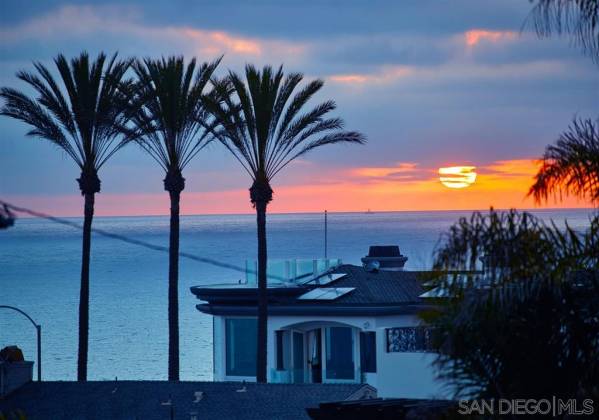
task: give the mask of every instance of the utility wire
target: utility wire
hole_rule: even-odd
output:
[[[16,212],[28,214],[32,216],[44,219],[81,230],[84,228],[81,225],[75,222],[64,219],[26,208],[14,205],[10,203],[0,200],[0,204]],[[169,252],[169,248],[164,246],[157,245],[102,230],[103,229],[91,228],[93,232],[100,235],[125,242],[131,244],[141,246],[156,251]],[[244,273],[256,274],[256,272],[231,264],[225,263],[209,258],[201,257],[185,252],[179,252],[179,256],[187,258],[196,261]],[[275,276],[268,276],[271,278],[279,278]]]

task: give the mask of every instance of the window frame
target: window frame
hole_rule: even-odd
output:
[[[224,320],[224,369],[225,377],[230,378],[255,378],[257,373],[256,358],[255,354],[257,353],[257,345],[253,346],[254,357],[248,358],[248,360],[253,360],[254,367],[253,370],[253,374],[246,374],[249,372],[241,372],[232,370],[231,365],[230,353],[229,352],[231,346],[229,328],[230,323],[236,321],[253,321],[255,326],[255,330],[252,336],[256,338],[257,330],[257,318],[251,317],[226,317]],[[232,355],[235,351],[233,343],[233,345]],[[245,345],[240,348],[246,348],[249,346]],[[243,330],[247,330],[247,327],[242,329]]]
[[[323,359],[323,383],[353,383],[357,380],[356,371],[358,361],[357,358],[357,348],[355,328],[350,326],[328,326],[324,328],[324,339],[322,340],[324,344]],[[351,344],[352,374],[352,378],[341,378],[337,377],[333,378],[329,376],[330,368],[329,363],[331,348],[330,349],[331,337],[331,329],[341,328],[350,330]]]

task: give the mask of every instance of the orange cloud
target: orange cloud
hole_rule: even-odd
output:
[[[528,159],[517,159],[515,160],[506,160],[498,161],[485,167],[486,170],[492,173],[499,174],[502,176],[515,176],[527,178],[531,180],[539,169],[539,165],[536,160]]]
[[[397,166],[391,167],[369,167],[357,168],[350,171],[351,176],[373,178],[390,177],[400,175],[413,175],[417,170],[417,164],[409,162],[405,163],[399,162]]]
[[[137,8],[120,6],[63,6],[49,13],[10,27],[0,28],[0,44],[13,43],[31,39],[66,38],[79,35],[104,34],[126,35],[154,42],[167,42],[177,44],[194,53],[217,55],[225,53],[246,56],[260,56],[266,53],[294,57],[304,52],[306,47],[302,44],[285,41],[244,37],[223,31],[202,29],[182,26],[154,26],[143,24],[140,20],[141,13]]]
[[[477,45],[482,41],[487,41],[491,42],[496,43],[501,41],[512,40],[516,38],[516,33],[513,31],[497,31],[481,29],[474,29],[468,31],[464,33],[464,38],[465,42],[468,47],[473,47]]]
[[[363,73],[341,74],[330,75],[328,78],[331,82],[353,85],[360,85],[368,83],[383,84],[391,83],[399,79],[410,75],[414,73],[414,68],[407,66],[387,66],[374,73]]]
[[[219,31],[206,31],[190,28],[182,28],[177,30],[182,36],[206,46],[204,49],[206,53],[217,54],[223,51],[227,51],[237,53],[253,55],[259,55],[263,52],[261,45],[258,41],[234,36],[225,32]]]
[[[328,78],[332,81],[339,83],[358,84],[367,82],[369,80],[370,76],[363,74],[342,74],[338,75],[333,75]]]

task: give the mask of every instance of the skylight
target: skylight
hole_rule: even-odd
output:
[[[347,273],[328,273],[330,274],[321,275],[320,277],[312,278],[305,282],[304,284],[308,284],[308,283],[320,285],[326,285],[346,276],[347,276]]]
[[[302,295],[297,299],[301,300],[334,300],[354,290],[354,287],[340,287],[338,288],[318,288],[310,291]]]

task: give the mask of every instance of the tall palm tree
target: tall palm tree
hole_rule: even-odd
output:
[[[528,193],[533,196],[538,203],[547,199],[554,193],[560,196],[571,194],[595,203],[599,206],[599,120],[595,123],[590,119],[583,120],[575,119],[566,132],[562,133],[557,142],[553,145],[547,146],[542,159],[542,165],[535,177],[535,181]]]
[[[204,128],[205,111],[203,105],[204,90],[220,60],[196,66],[196,60],[192,59],[186,66],[183,57],[172,57],[166,59],[137,61],[132,65],[139,80],[133,105],[139,109],[133,118],[133,135],[144,150],[150,154],[165,171],[164,188],[169,194],[170,203],[169,275],[168,298],[169,345],[168,378],[172,381],[179,381],[179,336],[178,303],[179,228],[180,196],[185,187],[185,179],[182,174],[183,169],[211,139]]]
[[[0,110],[0,114],[20,120],[33,127],[26,135],[46,139],[61,148],[80,167],[81,175],[77,180],[84,199],[84,215],[79,318],[78,381],[87,380],[88,339],[89,327],[89,284],[91,233],[95,196],[100,190],[99,170],[111,156],[127,143],[128,138],[122,135],[119,126],[127,121],[128,107],[123,97],[127,87],[132,82],[124,80],[124,76],[131,63],[131,59],[118,61],[115,53],[108,61],[104,53],[100,53],[95,60],[90,60],[88,53],[84,52],[69,62],[62,54],[53,59],[61,79],[56,80],[48,68],[39,62],[34,64],[37,74],[24,71],[17,72],[17,77],[32,87],[38,97],[33,98],[15,89],[6,87],[0,89],[0,96],[5,102]]]
[[[326,115],[337,107],[331,100],[322,103],[305,113],[300,113],[308,102],[323,86],[323,80],[314,80],[293,94],[303,78],[302,74],[292,73],[284,77],[282,66],[276,71],[268,65],[260,71],[250,64],[245,67],[245,81],[233,71],[215,86],[215,94],[207,98],[206,105],[214,117],[211,132],[236,158],[252,179],[249,198],[255,208],[257,217],[258,257],[258,316],[256,377],[258,382],[267,382],[267,259],[266,216],[267,205],[274,198],[271,183],[274,176],[295,159],[320,146],[338,143],[365,143],[365,136],[358,132],[342,131],[344,124],[340,118],[330,118]]]

